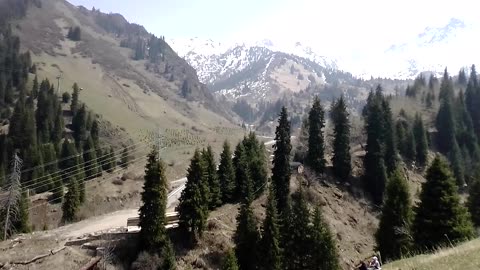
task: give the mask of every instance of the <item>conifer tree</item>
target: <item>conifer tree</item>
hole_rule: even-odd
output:
[[[211,146],[209,145],[206,150],[203,151],[202,156],[205,168],[205,173],[206,181],[208,185],[209,189],[209,208],[214,209],[222,204],[221,197],[222,197],[219,179],[218,178],[216,168],[217,166],[215,160],[214,154]]]
[[[288,231],[288,236],[283,235],[286,242],[284,249],[284,269],[309,269],[311,262],[311,244],[310,246],[311,240],[310,215],[311,217],[302,189],[293,194],[291,216],[289,220],[290,223]]]
[[[412,246],[410,230],[413,216],[412,205],[407,182],[398,168],[390,177],[386,189],[386,198],[382,208],[382,215],[381,215],[379,227],[375,235],[378,249],[382,255],[382,258],[386,261],[398,259],[408,255]]]
[[[87,179],[95,178],[98,174],[100,169],[98,166],[96,152],[94,144],[91,136],[89,136],[84,146],[83,159],[84,159],[85,175]]]
[[[121,154],[121,159],[120,166],[124,168],[127,168],[131,159],[131,154],[130,156],[129,150],[133,152],[133,150],[128,148],[129,147],[125,146]]]
[[[57,112],[55,117],[54,128],[52,131],[51,136],[51,142],[54,143],[54,144],[57,148],[63,136],[64,129],[64,125],[63,112],[61,106],[58,106]]]
[[[233,250],[229,250],[226,255],[222,266],[222,270],[239,270],[239,268],[236,256],[235,257],[235,253]]]
[[[338,254],[336,244],[334,238],[331,233],[327,223],[323,219],[320,208],[316,206],[313,216],[312,224],[313,223],[311,235],[312,246],[311,251],[311,262],[309,269],[316,269],[321,270],[326,269],[337,270],[341,269],[339,263],[338,258]]]
[[[58,203],[62,202],[64,195],[64,187],[62,179],[57,175],[55,176],[54,177],[53,184],[54,188],[52,196],[52,199],[51,199],[53,203]]]
[[[267,177],[268,173],[267,168],[266,151],[263,144],[256,137],[255,133],[251,132],[242,142],[245,148],[245,153],[247,156],[247,160],[251,178],[252,180],[254,190],[258,192],[254,195],[258,196],[262,194],[264,185],[267,181]]]
[[[281,215],[287,206],[290,189],[290,178],[291,174],[290,167],[290,154],[292,147],[290,141],[290,122],[288,119],[288,113],[286,108],[283,106],[280,114],[275,134],[274,156],[273,161],[272,176],[271,176],[273,187],[275,191],[275,197],[277,200],[277,209]]]
[[[79,197],[79,193],[77,181],[74,177],[69,177],[68,184],[68,191],[66,195],[65,196],[64,201],[62,207],[63,214],[61,219],[65,222],[70,222],[74,220],[79,206],[80,204]]]
[[[251,182],[250,170],[249,169],[248,157],[243,143],[239,143],[236,148],[233,161],[235,169],[235,196],[237,200],[243,200],[247,194],[246,193],[247,183]]]
[[[444,73],[441,83],[440,88],[439,99],[441,102],[445,102],[447,100],[452,100],[454,95],[453,88],[453,83],[446,67]]]
[[[294,161],[304,163],[308,149],[308,132],[309,128],[308,123],[308,117],[304,117],[303,121],[302,119],[302,124],[300,129],[300,133],[298,137],[297,144],[294,153],[294,158],[293,156]]]
[[[73,176],[76,172],[75,171],[78,165],[78,159],[74,156],[78,155],[74,146],[72,142],[71,144],[68,139],[65,139],[62,145],[62,147],[60,155],[59,165],[59,169],[63,171],[62,176],[64,183],[68,183],[67,182],[69,176]]]
[[[195,244],[201,236],[205,228],[208,215],[208,202],[207,197],[203,193],[205,190],[205,179],[204,181],[205,175],[200,153],[198,149],[196,149],[187,172],[187,182],[185,188],[182,192],[179,204],[177,210],[180,216],[179,219],[180,219],[179,223],[180,227],[188,237],[190,243]]]
[[[72,126],[73,136],[75,140],[76,147],[80,150],[83,146],[84,143],[87,139],[87,129],[86,125],[87,117],[87,113],[86,109],[85,104],[81,104],[83,105],[77,110],[77,112],[72,119]]]
[[[334,127],[333,157],[332,159],[334,174],[335,172],[336,176],[345,181],[350,175],[352,169],[351,167],[350,144],[350,126],[348,118],[349,114],[348,115],[346,104],[342,95],[334,104],[332,108],[331,115]]]
[[[225,141],[223,146],[223,150],[220,157],[220,163],[218,169],[218,176],[220,185],[222,188],[222,199],[223,203],[228,203],[233,202],[235,190],[235,172],[232,160],[232,155],[229,143]]]
[[[453,172],[453,174],[456,180],[458,187],[462,188],[465,184],[465,173],[464,166],[465,166],[461,151],[458,145],[457,140],[455,140],[454,139],[452,148],[448,154],[449,161],[450,161]]]
[[[159,252],[159,254],[168,240],[169,242],[165,227],[166,222],[167,188],[167,179],[165,175],[165,170],[163,164],[158,159],[158,153],[154,148],[148,156],[148,160],[145,169],[145,180],[143,190],[141,195],[143,204],[139,210],[139,225],[141,229],[139,236],[139,242],[141,249],[151,252]]]
[[[394,127],[393,118],[389,102],[383,97],[382,102],[382,113],[384,118],[383,127],[383,137],[385,150],[384,157],[384,161],[388,174],[392,173],[395,169],[397,165],[398,160],[397,159],[397,150],[394,131]]]
[[[78,83],[74,83],[73,88],[72,86],[73,90],[71,101],[71,105],[70,107],[73,115],[75,115],[77,111],[79,108],[79,88],[77,84]]]
[[[471,238],[474,234],[473,227],[467,209],[461,204],[456,185],[446,162],[437,156],[427,172],[427,180],[422,186],[422,190],[420,196],[420,202],[416,210],[416,215],[413,224],[413,233],[415,244],[419,249],[426,250],[430,250],[439,246],[446,245],[451,241],[453,243]]]
[[[458,84],[461,86],[466,86],[467,84],[467,80],[465,71],[462,67],[462,69],[460,69],[458,76]]]
[[[406,142],[405,148],[406,152],[405,153],[405,158],[410,161],[415,161],[417,153],[416,152],[416,144],[415,137],[413,132],[413,128],[408,127],[408,129],[406,135],[406,139],[405,144]]]
[[[116,158],[115,153],[113,147],[110,147],[110,149],[105,151],[105,153],[103,156],[102,160],[100,161],[103,169],[104,170],[110,173],[114,171],[116,166]]]
[[[384,150],[384,141],[385,121],[383,104],[383,96],[380,85],[377,89],[376,93],[371,92],[366,105],[363,111],[363,115],[365,119],[365,127],[367,135],[366,155],[364,160],[365,174],[365,180],[367,187],[373,198],[374,203],[380,205],[383,200],[383,195],[387,178],[386,168],[384,159],[385,155]]]
[[[237,219],[237,225],[234,237],[234,241],[236,245],[235,251],[240,270],[245,270],[256,269],[258,260],[257,257],[257,250],[259,239],[259,233],[257,229],[257,222],[252,210],[251,203],[253,198],[251,181],[249,180],[246,186],[246,197],[242,201]]]
[[[480,138],[480,90],[478,87],[478,83],[475,65],[472,66],[465,94],[465,103],[472,120],[472,122],[477,138]]]
[[[306,164],[313,169],[316,173],[323,173],[325,169],[326,162],[324,156],[325,148],[323,132],[324,125],[325,127],[324,111],[320,103],[320,99],[317,97],[315,97],[312,107],[309,113],[309,132],[308,149],[306,159]]]
[[[26,191],[21,192],[21,197],[19,201],[18,208],[18,215],[15,220],[13,226],[14,224],[14,230],[18,233],[28,233],[31,231],[29,219],[29,210],[28,197]]]
[[[454,113],[451,100],[446,100],[442,102],[442,103],[439,109],[436,120],[436,127],[438,131],[436,137],[436,141],[439,151],[444,154],[448,154],[451,150],[456,140],[456,135],[454,117]]]
[[[415,139],[416,147],[416,160],[420,166],[424,166],[427,164],[428,152],[428,144],[426,132],[421,116],[417,113],[415,117],[414,123],[413,126],[413,131]]]
[[[471,184],[469,188],[469,195],[467,205],[470,213],[472,217],[473,222],[476,227],[480,227],[480,181],[478,169],[477,168],[477,172],[475,176],[476,178]]]
[[[259,244],[259,268],[266,270],[282,270],[281,258],[282,260],[282,252],[280,248],[280,240],[279,221],[277,212],[276,207],[276,203],[274,190],[270,187],[268,198],[266,210],[266,215],[265,219],[263,223],[262,232],[262,237]]]
[[[87,179],[86,180],[85,168],[85,163],[83,157],[84,156],[80,154],[78,158],[77,165],[75,173],[79,190],[79,199],[80,203],[84,203],[86,198],[86,188],[85,183]]]
[[[31,94],[34,99],[36,99],[38,97],[39,85],[38,78],[36,74],[33,81],[33,84]]]

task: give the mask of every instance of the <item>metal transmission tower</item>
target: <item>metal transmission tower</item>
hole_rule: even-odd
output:
[[[57,96],[59,92],[60,82],[60,81],[63,77],[63,73],[61,70],[61,73],[56,77],[57,81]]]
[[[8,184],[9,186],[7,191],[8,193],[6,200],[2,204],[2,206],[5,210],[4,231],[4,240],[7,240],[8,232],[13,230],[13,223],[19,215],[19,203],[21,199],[21,185],[20,181],[21,177],[21,172],[22,160],[18,156],[16,152],[13,157],[12,168],[12,173],[10,174]]]

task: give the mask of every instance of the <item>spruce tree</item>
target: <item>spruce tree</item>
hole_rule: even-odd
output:
[[[469,188],[469,195],[467,205],[470,213],[472,217],[473,222],[476,227],[480,227],[480,181],[478,169],[477,168],[477,172],[475,176],[476,178],[471,184]]]
[[[93,141],[91,136],[89,136],[84,146],[83,159],[84,159],[85,175],[87,179],[95,178],[98,174],[100,169],[98,166],[96,152]]]
[[[54,127],[51,134],[51,141],[57,148],[63,136],[64,130],[64,125],[63,112],[61,106],[58,106],[57,112],[55,118]]]
[[[415,137],[413,132],[413,128],[408,127],[407,131],[406,132],[406,139],[405,144],[406,142],[405,148],[406,152],[405,153],[405,158],[410,161],[415,161],[417,155],[416,150],[416,144]]]
[[[182,192],[177,209],[180,215],[179,219],[180,219],[179,223],[180,227],[188,237],[190,244],[195,244],[201,236],[206,226],[206,222],[208,217],[208,197],[204,193],[206,189],[204,186],[205,184],[205,170],[203,166],[200,153],[197,148],[187,171],[187,182],[185,188]]]
[[[243,139],[242,143],[245,148],[245,152],[247,156],[248,166],[249,168],[254,190],[258,192],[254,196],[257,197],[262,194],[265,185],[267,181],[268,172],[267,169],[267,163],[265,146],[259,141],[254,133],[250,132],[248,136]]]
[[[386,198],[382,208],[382,215],[381,215],[379,227],[375,235],[378,249],[382,255],[382,258],[386,261],[396,260],[405,256],[411,251],[412,246],[410,229],[413,216],[412,208],[412,204],[409,192],[409,187],[399,168],[390,177],[386,189]]]
[[[393,118],[389,102],[383,97],[382,100],[382,113],[384,118],[383,125],[383,137],[385,150],[384,157],[384,161],[388,174],[392,173],[395,169],[397,165],[398,160],[397,159],[397,151],[395,136],[394,131],[394,127]]]
[[[312,226],[311,239],[312,243],[311,250],[311,256],[310,267],[307,269],[316,269],[321,270],[326,269],[333,270],[337,270],[341,269],[338,259],[338,254],[336,244],[333,236],[331,233],[327,223],[323,219],[320,208],[316,207],[313,215]]]
[[[80,204],[79,197],[79,193],[77,181],[74,177],[69,177],[68,184],[68,191],[66,195],[65,196],[64,201],[62,207],[63,214],[62,217],[63,222],[67,223],[72,221],[75,219],[78,208]]]
[[[415,139],[416,147],[416,160],[420,166],[424,166],[427,164],[428,154],[428,143],[426,131],[421,116],[417,113],[415,117],[414,123],[413,126],[413,131]]]
[[[35,99],[37,98],[39,89],[39,84],[37,75],[35,75],[33,82],[32,90],[31,92],[31,96]],[[0,98],[1,100],[1,96]]]
[[[239,270],[239,268],[236,256],[235,257],[235,253],[233,250],[229,250],[226,255],[221,269],[224,270]]]
[[[73,175],[77,173],[76,171],[78,164],[78,155],[74,146],[68,139],[65,139],[62,145],[62,147],[60,155],[59,165],[59,169],[63,171],[62,176],[64,183],[67,183],[68,177]]]
[[[349,177],[352,169],[351,165],[350,144],[350,126],[348,118],[349,114],[348,115],[346,104],[342,95],[334,104],[332,108],[331,115],[334,127],[333,155],[332,162],[335,175],[344,181]]]
[[[131,159],[132,159],[131,156],[130,151],[134,151],[131,149],[128,148],[130,147],[125,146],[121,154],[121,159],[120,166],[124,168],[127,168]]]
[[[292,147],[290,141],[290,122],[288,119],[288,113],[286,108],[283,106],[280,114],[275,134],[274,156],[273,161],[272,176],[271,176],[273,187],[275,191],[275,197],[277,200],[277,209],[281,215],[287,206],[290,190],[290,178],[291,174],[290,167],[290,154]]]
[[[84,143],[87,139],[87,128],[86,124],[87,120],[87,113],[86,109],[85,104],[81,104],[83,105],[77,110],[77,112],[72,119],[72,127],[73,135],[77,149],[81,149],[82,148]]]
[[[51,200],[52,200],[53,203],[58,203],[62,202],[64,195],[64,187],[62,179],[57,175],[56,175],[52,177],[54,178],[53,183],[54,188]]]
[[[306,164],[313,169],[316,173],[323,173],[325,169],[325,165],[326,163],[324,155],[325,153],[325,146],[323,133],[323,129],[325,125],[324,111],[320,103],[320,100],[317,95],[314,100],[312,107],[309,113],[309,132],[308,149],[306,159]]]
[[[79,109],[79,88],[77,84],[78,83],[74,83],[73,88],[72,86],[73,90],[71,101],[71,106],[70,106],[72,114],[74,115],[76,114],[78,109]]]
[[[385,155],[384,151],[385,121],[383,104],[383,96],[380,85],[377,89],[376,93],[371,92],[366,105],[363,111],[363,115],[365,119],[365,127],[367,135],[366,155],[364,160],[365,174],[364,176],[367,188],[370,192],[373,198],[374,203],[380,205],[383,200],[383,195],[387,178],[386,168],[384,159]]]
[[[234,237],[234,241],[236,245],[235,252],[238,259],[239,268],[242,270],[251,270],[256,269],[258,259],[257,258],[257,251],[259,240],[259,233],[257,229],[257,222],[252,210],[251,203],[253,198],[251,181],[248,181],[246,191],[246,197],[242,201],[237,219],[237,225]]]
[[[436,126],[437,130],[436,141],[439,151],[444,154],[448,154],[451,150],[456,140],[456,133],[455,128],[454,113],[452,103],[453,102],[449,99],[443,101],[439,109],[436,120]]]
[[[463,188],[465,184],[465,166],[463,158],[462,153],[458,145],[457,140],[455,140],[454,139],[452,148],[448,154],[449,161],[450,161],[454,177],[455,177],[458,187]]]
[[[203,151],[202,156],[205,168],[205,173],[206,181],[208,185],[209,189],[209,208],[214,209],[221,205],[221,199],[222,197],[220,183],[218,178],[216,169],[217,167],[215,160],[214,154],[211,146],[209,145],[206,150]]]
[[[437,247],[447,245],[450,241],[454,243],[472,238],[474,234],[473,227],[467,209],[461,204],[456,185],[448,166],[440,157],[436,157],[427,172],[427,180],[422,186],[422,190],[420,196],[420,202],[416,209],[416,215],[413,224],[413,233],[415,244],[420,250],[430,250]]]
[[[28,201],[29,201],[26,191],[22,191],[20,199],[18,205],[18,215],[17,215],[13,225],[15,232],[20,233],[28,233],[31,231],[29,219],[29,205]]]
[[[80,203],[84,203],[86,199],[86,187],[85,183],[87,180],[85,172],[85,163],[83,157],[83,155],[79,155],[76,168],[75,177],[76,177],[79,190],[79,199]]]
[[[251,182],[250,170],[249,168],[248,157],[243,143],[239,143],[236,148],[233,161],[235,169],[235,196],[237,200],[243,200],[247,195],[247,184]]]
[[[139,235],[139,244],[142,250],[150,252],[160,252],[168,240],[165,226],[166,222],[167,188],[167,179],[165,175],[165,170],[163,164],[158,159],[158,153],[154,148],[148,156],[147,164],[145,168],[144,185],[141,196],[143,204],[139,210],[139,225],[141,228]]]
[[[229,143],[225,141],[223,146],[223,150],[220,156],[220,163],[218,169],[218,176],[220,185],[222,189],[222,199],[223,203],[229,203],[233,202],[235,190],[235,172],[232,160],[232,154]]]
[[[310,213],[302,190],[298,190],[293,196],[292,203],[291,216],[289,219],[288,236],[284,236],[283,242],[286,241],[284,249],[284,269],[309,269],[311,262],[311,245],[308,244],[312,242],[311,241]]]
[[[279,221],[276,206],[275,194],[272,188],[270,188],[267,204],[266,211],[266,215],[265,219],[263,223],[262,232],[262,237],[259,244],[259,268],[266,270],[278,270],[282,269],[281,258],[282,260],[282,252],[280,248],[280,240]]]

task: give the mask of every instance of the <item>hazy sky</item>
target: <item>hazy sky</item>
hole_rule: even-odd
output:
[[[105,12],[121,13],[130,21],[144,25],[150,31],[157,35],[164,35],[167,39],[191,37],[211,38],[219,41],[230,40],[261,39],[268,38],[280,41],[303,41],[327,51],[361,51],[365,52],[382,49],[391,44],[412,38],[428,26],[434,27],[444,25],[453,17],[469,21],[476,21],[477,8],[466,0],[449,1],[385,0],[264,0],[136,0],[69,0],[72,4],[99,8]]]

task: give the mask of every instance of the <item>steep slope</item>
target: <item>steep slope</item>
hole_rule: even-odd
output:
[[[32,52],[33,62],[37,64],[38,75],[56,82],[58,76],[59,92],[70,91],[72,83],[77,81],[82,89],[81,97],[91,108],[116,125],[123,127],[132,134],[138,134],[146,129],[151,130],[157,125],[162,129],[182,129],[195,127],[197,131],[208,132],[218,126],[231,126],[229,113],[215,99],[203,84],[199,82],[195,70],[176,54],[162,38],[154,38],[141,26],[128,23],[120,14],[104,14],[97,11],[74,6],[65,1],[43,0],[40,7],[31,6],[24,19],[14,22],[13,29],[20,38],[23,48]],[[69,28],[77,26],[81,28],[81,40],[76,42],[66,38]],[[157,51],[151,51],[154,43]]]

